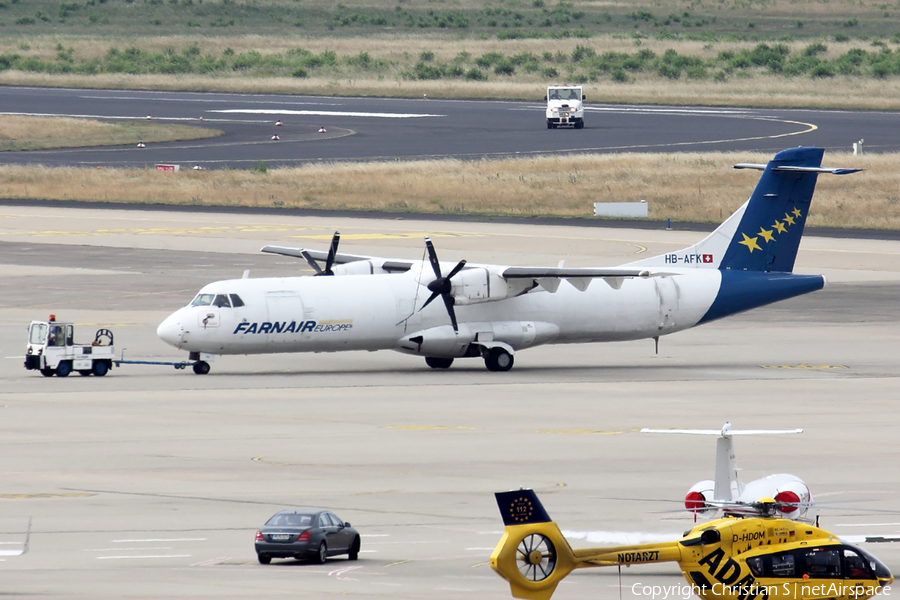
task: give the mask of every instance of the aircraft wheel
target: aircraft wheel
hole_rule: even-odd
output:
[[[94,375],[98,377],[102,377],[107,374],[109,370],[109,366],[107,362],[102,360],[93,362],[92,369]]]
[[[512,368],[515,358],[504,349],[499,347],[495,347],[490,349],[485,357],[485,364],[488,370],[496,372],[503,372],[508,371]]]
[[[59,377],[67,377],[72,371],[72,365],[71,361],[62,361],[57,365],[56,375]]]
[[[208,374],[210,370],[210,366],[207,362],[203,361],[198,361],[193,364],[193,370],[195,374],[202,375]]]
[[[55,374],[56,370],[49,368],[43,368],[45,369],[40,369],[41,374],[45,377],[51,377]]]
[[[90,370],[78,370],[79,375],[84,376],[90,376],[92,373],[92,371]]]
[[[448,369],[452,364],[454,360],[453,358],[425,357],[426,364],[433,369]]]

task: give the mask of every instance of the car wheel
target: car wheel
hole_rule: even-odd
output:
[[[210,370],[210,366],[207,362],[203,361],[198,361],[194,363],[192,368],[195,374],[202,375],[208,374]]]
[[[583,129],[584,127],[584,122],[582,121],[578,121],[580,122],[576,122],[574,128],[577,129]]]
[[[90,370],[78,370],[79,375],[84,376],[90,376],[92,373],[92,371]]]
[[[67,377],[71,373],[72,369],[72,365],[71,361],[62,361],[57,365],[56,375],[59,377]]]
[[[272,557],[268,555],[260,554],[258,554],[257,556],[259,564],[270,564],[272,559]]]
[[[454,360],[453,358],[425,357],[425,361],[428,366],[433,369],[448,369],[452,364]]]
[[[41,374],[45,377],[52,377],[55,373],[55,369],[46,368],[44,369],[40,369]]]
[[[326,562],[327,554],[327,547],[326,542],[322,541],[319,546],[317,551],[312,557],[313,562],[317,564],[323,564]]]
[[[351,545],[350,549],[348,553],[348,559],[352,561],[357,561],[360,549],[360,538],[356,537]]]
[[[92,366],[92,370],[94,375],[98,377],[102,377],[106,375],[109,370],[109,366],[107,362],[102,360],[100,361],[95,361]]]

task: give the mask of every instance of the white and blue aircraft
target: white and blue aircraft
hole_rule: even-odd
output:
[[[169,345],[189,352],[195,374],[209,373],[209,361],[219,354],[243,355],[271,353],[393,350],[423,357],[431,368],[449,368],[456,358],[481,357],[490,371],[509,371],[516,352],[545,344],[606,342],[658,338],[724,317],[824,288],[824,276],[791,273],[819,173],[842,175],[861,170],[821,167],[823,148],[796,148],[780,152],[767,164],[736,164],[735,168],[759,170],[763,172],[750,199],[704,240],[683,250],[614,267],[584,268],[521,267],[466,263],[441,263],[429,238],[424,238],[429,260],[390,259],[337,253],[339,236],[336,232],[329,251],[266,246],[261,251],[304,258],[318,276],[234,279],[207,284],[188,305],[169,316],[158,326],[158,336]]]

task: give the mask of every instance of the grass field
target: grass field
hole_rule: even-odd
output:
[[[28,117],[0,115],[0,151],[27,150],[54,148],[130,145],[142,142],[158,142],[212,138],[222,135],[221,131],[210,129],[180,125],[170,125],[142,122],[107,123],[85,119]]]
[[[61,3],[55,0],[0,0],[0,84],[300,93],[409,96],[427,93],[437,97],[534,98],[548,81],[579,81],[591,87],[590,101],[696,104],[702,103],[900,109],[900,2],[805,0],[686,0],[617,2],[549,0],[361,0],[327,4],[296,0],[85,0]]]
[[[298,168],[249,171],[188,171],[175,174],[144,170],[53,168],[13,166],[0,167],[0,197],[166,204],[314,208],[432,213],[534,216],[545,215],[586,218],[593,214],[593,202],[647,200],[651,219],[719,223],[747,199],[759,175],[756,171],[736,171],[730,167],[736,162],[766,162],[772,156],[743,153],[696,154],[586,155],[475,162],[451,160],[420,162],[348,164],[316,164]],[[863,167],[866,172],[844,177],[821,176],[808,223],[817,226],[888,229],[900,229],[900,172],[897,155],[845,155],[833,153],[826,156],[828,165]]]

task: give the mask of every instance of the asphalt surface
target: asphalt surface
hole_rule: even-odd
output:
[[[546,130],[540,89],[534,102],[328,97],[205,93],[87,90],[18,87],[0,87],[1,114],[64,116],[121,120],[153,120],[215,128],[225,132],[224,136],[210,140],[156,144],[144,148],[116,147],[0,153],[0,164],[30,164],[137,167],[176,163],[185,168],[248,168],[262,161],[268,166],[294,165],[316,161],[353,161],[451,157],[476,160],[485,158],[589,152],[627,152],[758,151],[770,154],[787,147],[803,145],[824,147],[828,150],[849,151],[853,143],[864,138],[866,152],[890,152],[900,150],[900,113],[698,107],[667,107],[588,104],[585,130]]]
[[[549,513],[581,548],[613,531],[679,533],[691,525],[691,517],[675,511],[690,485],[713,476],[714,438],[641,435],[637,428],[719,428],[727,420],[739,428],[805,428],[803,435],[739,439],[735,449],[744,482],[780,471],[802,476],[820,501],[839,501],[822,513],[822,526],[838,535],[900,534],[899,348],[900,241],[804,237],[796,271],[827,275],[826,290],[663,338],[657,356],[652,341],[536,348],[519,354],[510,373],[488,373],[479,360],[459,361],[447,372],[431,371],[419,359],[390,352],[219,357],[206,377],[165,367],[123,365],[105,377],[44,378],[21,368],[27,322],[49,315],[76,322],[76,339],[90,338],[96,328],[110,327],[126,357],[180,360],[185,356],[155,338],[156,325],[211,279],[309,273],[303,262],[257,252],[263,244],[326,247],[333,229],[341,230],[343,251],[420,259],[423,235],[429,232],[443,259],[551,266],[564,256],[570,266],[615,264],[693,244],[703,233],[480,222],[448,222],[263,214],[147,211],[84,207],[3,206],[0,217],[0,549],[20,548],[32,517],[31,547],[27,555],[0,560],[1,595],[32,598],[287,598],[508,599],[509,588],[486,563],[503,530],[492,493],[522,486],[537,488]],[[326,506],[363,533],[360,561],[332,558],[323,566],[287,561],[257,565],[252,534],[277,509],[307,505]],[[616,569],[590,569],[573,574],[556,590],[555,600],[620,598]],[[650,598],[634,584],[679,585],[684,581],[673,564],[622,570],[621,598]],[[893,570],[900,573],[900,543],[867,546]]]

